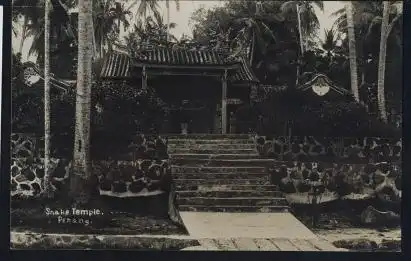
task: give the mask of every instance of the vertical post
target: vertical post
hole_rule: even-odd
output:
[[[226,134],[227,132],[227,70],[225,70],[222,79],[222,106],[221,111],[222,121],[221,119],[222,125],[222,134]]]
[[[45,20],[44,35],[45,39],[44,46],[44,146],[45,150],[44,155],[44,173],[45,193],[50,197],[50,192],[51,187],[50,180],[50,157],[51,151],[50,147],[51,143],[50,116],[50,62],[50,11],[51,7],[50,2],[47,0],[45,2]]]
[[[147,89],[147,75],[146,68],[147,67],[143,66],[142,73],[142,89],[145,90]]]

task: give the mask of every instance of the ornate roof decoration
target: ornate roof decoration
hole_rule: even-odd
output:
[[[44,71],[34,63],[32,62],[26,62],[23,64],[24,70],[24,75],[27,86],[31,86],[41,80],[44,80]],[[73,83],[69,81],[67,81],[57,78],[52,74],[51,73],[50,81],[50,85],[59,89],[66,91],[70,88],[72,87]]]
[[[138,52],[142,56],[136,58],[136,62],[147,63],[152,64],[175,65],[207,65],[222,66],[235,62],[227,60],[228,55],[212,50],[200,50],[196,48],[184,48],[152,46],[147,46],[146,48],[142,49]]]
[[[349,91],[343,88],[336,86],[326,75],[319,73],[315,73],[317,74],[312,74],[311,79],[297,86],[297,89],[303,91],[311,90],[318,95],[321,96],[325,95],[331,90],[338,93],[342,95],[346,95],[351,93]]]

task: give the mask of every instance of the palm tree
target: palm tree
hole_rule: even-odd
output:
[[[24,42],[27,37],[27,27],[30,22],[36,23],[40,17],[41,14],[39,12],[42,8],[42,4],[40,0],[30,1],[32,0],[13,0],[13,22],[18,23],[19,18],[23,18],[23,22],[21,30],[21,35],[19,51],[21,53],[23,48]]]
[[[135,18],[137,19],[141,17],[141,15],[144,19],[144,21],[147,17],[147,12],[150,11],[155,12],[153,11],[158,11],[159,6],[158,3],[159,0],[131,0],[132,2],[128,8],[130,10],[136,6],[138,3],[137,15]]]
[[[379,51],[379,46],[375,40],[379,39],[383,10],[382,1],[357,1],[352,2],[353,8],[353,18],[355,26],[355,31],[356,43],[359,48],[357,50],[357,58],[360,63],[358,64],[362,69],[362,84],[365,84],[365,65],[370,57],[375,57],[375,61]],[[396,46],[401,50],[402,46],[402,40],[400,39],[401,29],[397,30],[392,30],[399,27],[402,16],[402,12],[396,8],[395,2],[390,2],[390,16],[393,17],[392,21],[388,30],[388,36],[393,34]],[[347,20],[345,7],[333,13],[332,16],[336,16],[337,18],[334,24],[337,30],[343,33],[347,33]]]
[[[340,36],[337,31],[333,28],[329,29],[326,29],[324,30],[325,40],[321,42],[321,47],[327,52],[327,56],[330,62],[334,51],[338,48],[337,45],[338,41],[340,40]]]
[[[98,0],[93,2],[93,21],[94,33],[93,40],[96,49],[97,47],[100,58],[104,56],[104,47],[108,46],[110,50],[113,43],[112,39],[115,39],[119,37],[121,23],[123,23],[125,29],[128,29],[129,23],[126,17],[131,15],[130,6],[129,8],[125,8],[124,4],[122,5],[114,0]]]
[[[273,8],[272,3],[266,2],[249,2],[243,1],[232,7],[240,8],[242,12],[233,16],[230,28],[226,31],[222,30],[217,34],[218,38],[222,41],[229,39],[232,32],[235,36],[231,41],[231,47],[237,47],[238,53],[249,48],[248,54],[251,65],[255,59],[257,49],[263,56],[267,53],[270,43],[277,42],[277,38],[271,26],[274,23],[284,22],[284,17],[279,13],[276,14],[271,12]],[[260,63],[256,66],[260,67],[263,63]]]
[[[131,16],[132,14],[132,13],[129,8],[126,8],[124,3],[115,2],[115,7],[110,10],[116,14],[117,20],[117,28],[118,32],[117,32],[120,36],[121,30],[121,24],[123,24],[124,30],[128,30],[127,29],[130,25],[129,21],[127,16]]]
[[[353,14],[352,3],[350,2],[346,2],[345,6],[347,25],[348,36],[349,50],[350,69],[351,71],[351,89],[354,97],[357,102],[359,102],[358,80],[357,69],[356,43],[356,41],[354,29],[354,23]]]
[[[44,192],[47,197],[51,197],[52,195],[50,179],[51,170],[50,167],[50,155],[51,147],[50,140],[51,142],[50,123],[50,74],[49,56],[50,54],[50,4],[49,0],[45,0],[45,9],[44,42],[44,48],[45,46],[44,55],[44,147],[45,151],[44,156]]]
[[[171,40],[169,38],[169,36],[171,27],[170,26],[170,6],[169,4],[170,0],[164,0],[166,1],[167,17],[167,41]],[[180,7],[179,0],[174,0],[174,1],[176,5],[176,10],[179,11],[180,9]]]
[[[45,40],[44,31],[44,19],[45,19],[43,11],[44,4],[44,0],[16,0],[13,7],[20,16],[21,14],[26,21],[23,25],[22,32],[23,41],[29,37],[33,37],[33,41],[29,50],[29,55],[37,55],[37,60],[42,62],[44,57],[44,38]],[[70,0],[63,1],[61,0],[51,0],[50,21],[51,19],[50,28],[50,32],[51,36],[50,39],[57,39],[61,42],[66,40],[75,41],[75,34],[71,24],[70,17],[68,13],[68,8],[70,5],[66,6],[65,3],[70,3]]]
[[[380,112],[380,116],[383,121],[387,123],[387,116],[385,100],[385,91],[384,87],[385,71],[386,56],[386,52],[389,24],[389,13],[390,3],[387,1],[383,1],[383,14],[381,26],[380,50],[379,55],[378,78],[378,89],[377,87],[378,107]]]
[[[92,73],[92,59],[93,55],[92,48],[92,37],[93,33],[92,22],[93,18],[92,9],[92,0],[78,0],[79,9],[78,18],[78,66],[77,79],[76,102],[76,118],[74,144],[73,171],[70,180],[70,193],[76,204],[84,204],[88,202],[90,190],[87,186],[91,176],[90,155],[90,111],[91,95]]]
[[[314,6],[317,6],[322,12],[324,8],[323,1],[288,1],[282,4],[281,9],[285,15],[290,14],[296,14],[300,46],[301,52],[301,56],[305,55],[303,50],[308,49],[308,38],[314,38],[319,28],[319,21],[316,15],[314,10]],[[302,72],[300,72],[300,65],[298,62],[296,69],[296,84],[298,84],[299,76]]]
[[[144,21],[138,20],[133,29],[126,38],[126,44],[129,49],[131,53],[135,50],[139,48],[139,42],[149,42],[160,45],[168,45],[170,39],[171,41],[178,42],[175,36],[171,34],[167,34],[167,27],[175,28],[176,24],[175,23],[171,23],[167,26],[164,22],[162,17],[158,11],[154,11],[153,17],[149,15]]]
[[[323,1],[287,1],[282,4],[281,9],[284,14],[292,17],[297,16],[297,21],[299,21],[299,26],[298,30],[300,39],[300,42],[307,50],[308,46],[308,39],[313,38],[317,36],[317,32],[320,26],[319,21],[314,9],[314,6],[318,7],[322,11],[324,10],[324,6]],[[302,40],[306,37],[306,41]]]

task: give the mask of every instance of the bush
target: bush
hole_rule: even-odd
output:
[[[92,154],[101,150],[108,150],[114,154],[121,153],[130,143],[135,133],[158,133],[160,124],[163,120],[165,115],[164,104],[152,89],[143,91],[126,82],[97,82],[92,85],[91,124]],[[52,89],[51,96],[51,119],[52,149],[54,149],[58,157],[70,158],[72,154],[75,122],[75,87],[64,93],[60,90]],[[20,92],[14,91],[19,88],[13,88],[14,94],[12,105],[12,131],[16,133],[32,133],[43,136],[44,130],[44,89],[40,83],[29,88],[25,87],[20,88]]]
[[[337,137],[341,136],[364,137],[401,137],[401,131],[392,125],[383,123],[374,117],[370,116],[362,105],[356,102],[350,97],[329,97],[329,99],[324,101],[323,97],[319,98],[288,90],[282,93],[277,93],[269,97],[258,105],[261,109],[259,110],[263,119],[263,123],[257,132],[261,135],[288,135],[287,130],[289,125],[292,131],[291,135],[296,136],[326,136]]]

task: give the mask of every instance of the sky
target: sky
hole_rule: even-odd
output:
[[[180,0],[180,10],[177,12],[175,4],[172,0],[170,0],[170,21],[176,23],[178,26],[170,31],[179,39],[182,34],[191,35],[192,28],[189,23],[192,13],[196,10],[204,6],[206,8],[211,8],[219,6],[222,6],[224,1],[218,0],[214,1],[200,0]],[[332,25],[335,18],[331,17],[331,14],[344,6],[344,3],[340,1],[324,1],[324,13],[316,7],[316,11],[320,24],[320,28],[319,35],[322,40],[324,36],[324,29],[329,29]],[[29,48],[31,43],[31,39],[27,39],[23,47],[23,60],[28,60],[35,61],[35,57],[27,57]],[[18,37],[13,37],[13,49],[18,50],[19,48],[20,36],[16,36]],[[165,21],[166,21],[166,15],[165,1],[161,1],[159,5]]]

